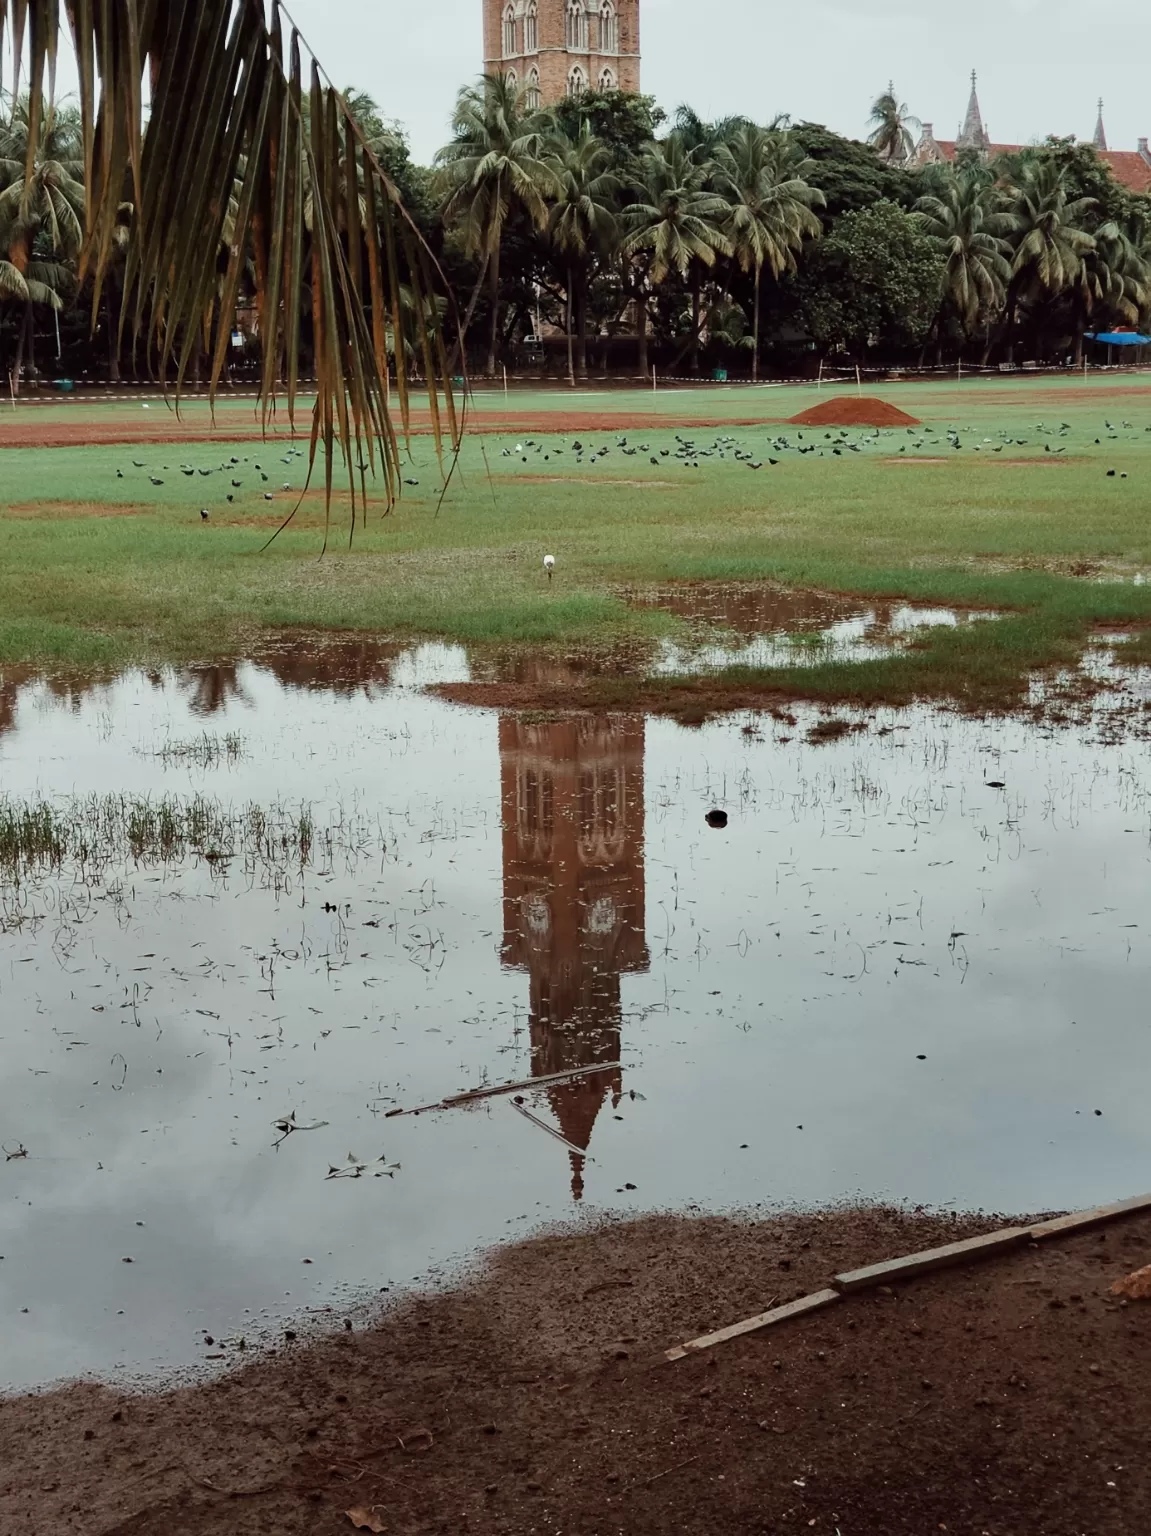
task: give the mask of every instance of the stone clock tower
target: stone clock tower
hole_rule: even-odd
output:
[[[567,96],[578,96],[588,91],[622,90],[635,93],[640,90],[640,0],[484,0],[484,74],[508,74],[529,92],[531,103],[547,107]]]

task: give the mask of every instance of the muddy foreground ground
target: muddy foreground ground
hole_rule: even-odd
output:
[[[88,1385],[0,1402],[0,1530],[8,1536],[71,1532],[92,1536],[299,1536],[353,1531],[350,1509],[393,1536],[421,1533],[693,1533],[840,1532],[842,1536],[920,1536],[939,1530],[982,1536],[1128,1536],[1146,1530],[1151,1501],[1151,1304],[1118,1302],[1109,1286],[1151,1260],[1149,1217],[845,1302],[823,1314],[674,1365],[652,1363],[667,1346],[823,1286],[835,1271],[1002,1225],[871,1211],[755,1222],[655,1219],[546,1238],[501,1253],[473,1287],[406,1302],[381,1319],[312,1345],[294,1341],[220,1381],[147,1397]]]

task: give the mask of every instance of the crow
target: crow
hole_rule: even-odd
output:
[[[201,509],[200,514],[201,519],[205,521],[209,520],[210,514],[208,509]]]
[[[159,486],[164,484],[163,479],[153,476],[149,476],[151,483],[155,486]]]

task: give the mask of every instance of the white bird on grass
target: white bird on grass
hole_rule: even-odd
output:
[[[549,554],[544,557],[543,565],[550,582],[552,579],[556,562],[554,556]]]

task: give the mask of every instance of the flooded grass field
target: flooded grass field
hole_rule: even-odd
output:
[[[690,728],[631,716],[541,718],[462,710],[420,692],[422,684],[469,679],[463,650],[341,641],[317,648],[266,646],[248,662],[125,675],[85,688],[23,676],[0,689],[0,1255],[0,1386],[23,1387],[79,1372],[138,1374],[230,1357],[312,1309],[328,1326],[371,1297],[450,1274],[479,1247],[582,1212],[828,1203],[857,1197],[1021,1212],[1118,1199],[1146,1185],[1151,772],[1145,742],[1125,725],[1141,705],[1142,673],[1065,725],[919,709],[826,717],[810,707]],[[786,618],[786,631],[836,632],[851,647],[915,628],[915,612],[857,605]],[[589,1068],[602,1070],[466,1107],[395,1116],[465,1089]],[[724,627],[745,638],[766,624],[725,614]]]

